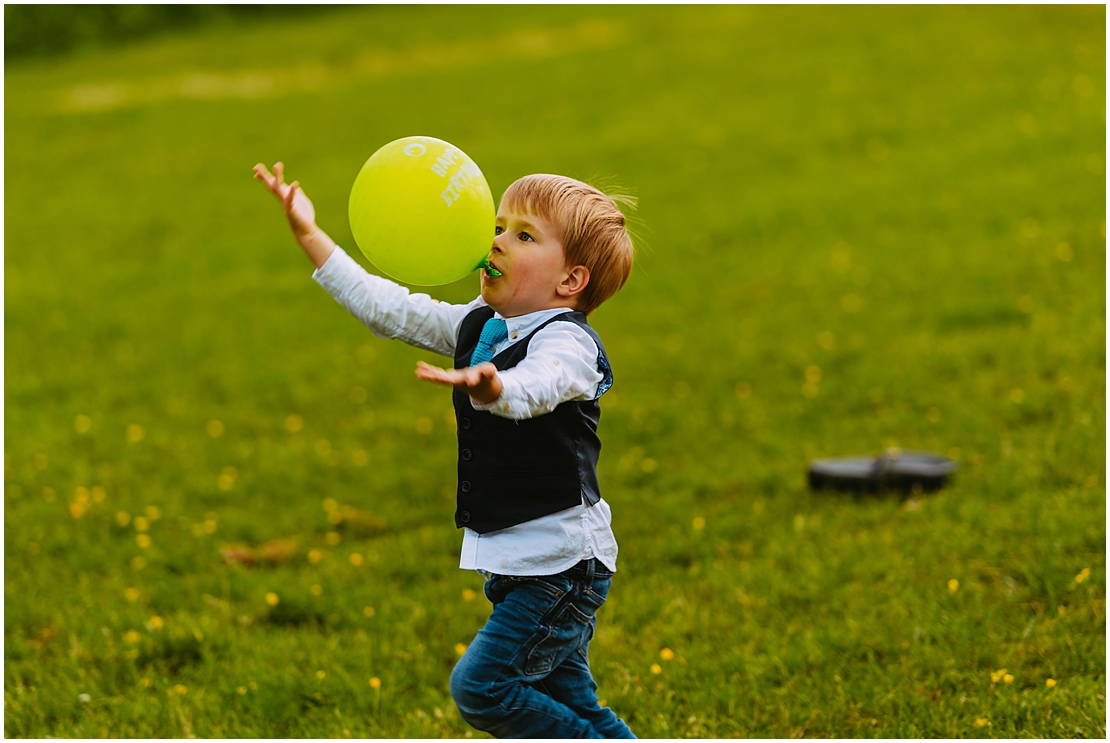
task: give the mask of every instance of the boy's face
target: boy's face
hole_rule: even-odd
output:
[[[571,272],[566,265],[564,250],[556,226],[543,217],[501,206],[497,214],[494,240],[489,258],[490,262],[502,275],[496,278],[490,278],[484,268],[481,272],[481,295],[488,305],[504,317],[513,317],[544,309],[575,306],[574,297],[559,294],[559,287]]]

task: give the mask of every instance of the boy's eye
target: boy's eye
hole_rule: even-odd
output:
[[[535,241],[530,234],[526,232],[520,232],[520,239],[523,241]]]
[[[495,226],[495,236],[498,235],[502,234],[504,232],[503,228],[499,226]]]

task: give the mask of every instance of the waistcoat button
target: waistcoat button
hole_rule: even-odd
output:
[[[471,428],[471,422],[469,418],[464,418],[460,421],[462,428],[467,429]]]
[[[460,520],[464,523],[468,523],[471,518],[471,514],[467,511],[462,511],[460,514]]]
[[[467,449],[463,449],[461,453],[461,457],[465,460],[469,460],[472,458],[472,454],[471,450]]]
[[[460,483],[460,488],[463,493],[469,493],[472,487],[470,482],[465,480]]]

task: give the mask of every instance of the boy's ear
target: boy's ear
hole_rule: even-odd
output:
[[[588,268],[582,265],[579,265],[572,268],[564,279],[557,287],[557,295],[564,297],[572,297],[582,292],[588,284],[590,277],[590,273]]]

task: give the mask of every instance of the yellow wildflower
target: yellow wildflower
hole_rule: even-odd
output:
[[[1007,673],[1007,668],[1002,668],[991,673],[991,677],[992,683],[996,683],[1001,680]]]
[[[1004,683],[1008,684],[1012,684],[1014,680],[1014,676],[1011,674],[1006,674],[1003,679]]]
[[[473,601],[477,597],[477,593],[473,590],[468,588],[463,590],[462,596],[465,601]]]
[[[706,524],[706,518],[698,516],[693,519],[692,525],[695,530],[701,530],[705,528]]]
[[[959,581],[954,578],[948,581],[947,584],[949,591],[953,593],[957,592],[959,587]]]
[[[136,588],[130,587],[124,590],[124,594],[125,598],[130,601],[134,601],[138,599],[140,595],[140,591]]]
[[[660,652],[660,657],[664,660],[668,661],[672,660],[675,656],[674,652],[669,648],[664,647]]]
[[[349,556],[349,560],[352,565],[357,567],[363,565],[364,561],[363,554],[357,553],[353,553]]]
[[[139,547],[145,549],[151,546],[151,540],[150,536],[144,533],[141,533],[136,536],[136,542]]]
[[[980,727],[987,725],[989,721],[988,720],[987,718],[978,718],[976,721],[976,725]]]
[[[313,595],[318,596],[322,595],[324,589],[318,584],[316,584],[312,586],[311,585],[310,590]]]
[[[188,690],[187,687],[181,684],[178,684],[173,687],[173,691],[175,694],[182,695],[186,694]]]
[[[650,669],[653,674],[662,674],[662,668],[658,663],[653,663]]]
[[[1046,678],[1046,687],[1051,688],[1055,686],[1057,682],[1053,679],[1052,678],[1048,678],[1047,680]]]
[[[455,647],[455,652],[456,650],[457,655],[461,656],[465,653],[467,649],[467,645],[462,643],[458,643]]]
[[[374,607],[370,606],[365,606],[363,612],[366,617],[373,617],[376,612]]]
[[[1091,570],[1088,568],[1084,568],[1075,578],[1075,583],[1081,583],[1085,581],[1089,577]]]
[[[326,676],[326,672],[322,670],[318,670],[316,673],[316,677],[320,680],[323,680]]]
[[[141,635],[135,630],[131,629],[124,633],[124,638],[125,642],[132,644],[138,643],[141,639]]]
[[[374,689],[380,689],[381,685],[381,680],[377,677],[372,677],[369,681],[370,687]]]
[[[265,602],[271,606],[276,606],[280,601],[279,597],[276,593],[272,592],[267,592],[265,595]]]

